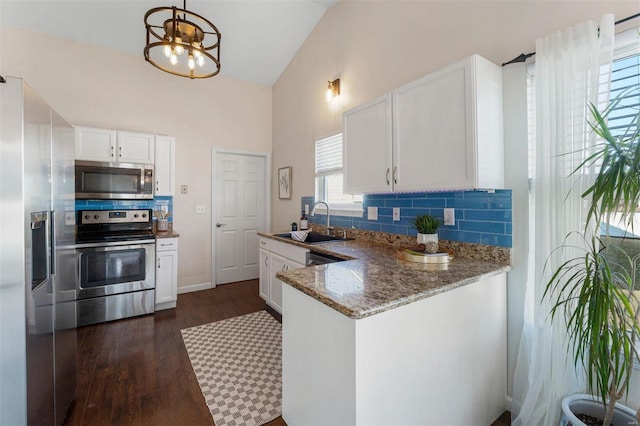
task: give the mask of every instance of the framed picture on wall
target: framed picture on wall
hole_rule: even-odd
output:
[[[292,181],[292,167],[288,167],[278,168],[278,175],[279,199],[291,199],[292,187],[291,189]]]

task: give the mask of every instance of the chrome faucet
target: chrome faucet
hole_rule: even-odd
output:
[[[333,229],[330,225],[330,208],[327,202],[321,200],[315,202],[312,207],[310,215],[314,216],[316,208],[318,204],[323,204],[326,206],[327,212],[327,222],[326,229],[327,235],[331,235],[331,230]]]

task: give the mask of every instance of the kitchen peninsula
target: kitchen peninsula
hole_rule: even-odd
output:
[[[281,272],[276,276],[285,283],[282,289],[283,331],[283,419],[290,424],[490,424],[504,411],[506,391],[506,285],[505,272],[509,270],[509,261],[495,261],[457,254],[446,270],[436,270],[397,259],[396,252],[400,247],[359,240],[335,242],[311,245],[288,241],[292,244],[351,260]],[[286,241],[270,234],[261,234],[276,240]]]

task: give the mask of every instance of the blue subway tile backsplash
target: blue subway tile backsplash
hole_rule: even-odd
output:
[[[500,190],[490,191],[477,190],[475,191],[424,192],[393,194],[372,194],[363,196],[363,217],[351,217],[332,214],[331,221],[332,225],[349,228],[353,226],[358,229],[378,231],[406,235],[416,235],[416,230],[411,227],[410,219],[420,214],[428,213],[443,219],[444,215],[443,208],[455,208],[455,226],[441,226],[438,231],[439,237],[447,240],[507,247],[512,247],[512,190]],[[367,207],[378,207],[378,220],[367,220]],[[311,223],[326,224],[326,215],[319,214],[309,218]],[[305,204],[311,206],[314,201],[314,196],[302,197],[301,207],[304,211]],[[392,212],[395,207],[400,207],[400,221],[393,221]]]
[[[157,196],[152,200],[76,200],[75,205],[75,210],[107,210],[120,209],[124,210],[133,209],[145,209],[160,210],[162,206],[167,206],[169,212],[173,213],[173,197],[169,196]],[[171,215],[167,220],[172,223],[173,216]]]

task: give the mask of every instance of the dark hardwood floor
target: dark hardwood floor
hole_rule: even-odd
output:
[[[258,295],[258,280],[252,280],[220,286],[215,289],[179,295],[176,309],[161,311],[151,315],[78,328],[78,386],[75,399],[64,425],[115,425],[185,425],[213,425],[213,421],[200,390],[180,334],[181,329],[229,318],[265,309],[265,303]],[[511,424],[506,412],[494,425],[503,426]],[[281,417],[267,424],[271,426],[287,426]]]
[[[75,399],[66,420],[65,425],[214,425],[200,390],[180,334],[181,329],[229,318],[265,309],[265,303],[258,295],[258,280],[253,280],[221,286],[215,289],[179,295],[176,309],[161,311],[151,315],[84,327],[78,329],[78,386]],[[285,425],[281,418],[273,421],[270,425]]]

